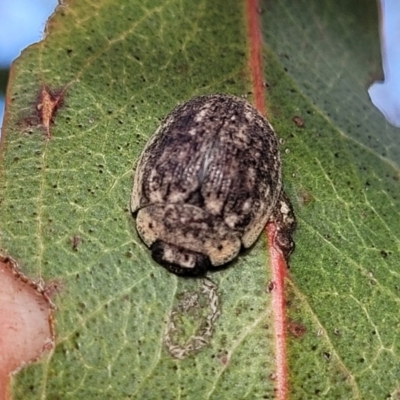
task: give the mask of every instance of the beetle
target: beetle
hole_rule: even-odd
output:
[[[290,202],[282,189],[281,161],[277,137],[269,121],[244,99],[226,94],[212,94],[194,98],[178,106],[166,117],[145,147],[137,163],[131,199],[131,210],[136,219],[136,228],[142,240],[151,250],[153,259],[175,274],[197,276],[224,265],[237,257],[241,249],[252,246],[269,220],[275,219],[279,226],[280,241],[288,257],[295,244],[291,238],[295,225],[295,220]]]

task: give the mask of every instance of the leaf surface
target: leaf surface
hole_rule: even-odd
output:
[[[178,361],[171,357],[163,344],[172,310],[176,313],[174,340],[183,345],[193,335],[199,335],[210,312],[201,281],[179,279],[153,262],[148,251],[137,236],[129,205],[134,165],[144,145],[163,117],[177,104],[196,95],[213,92],[225,92],[243,95],[250,90],[247,53],[246,21],[243,5],[235,1],[217,5],[211,2],[164,2],[158,1],[122,2],[99,1],[95,4],[82,1],[61,5],[48,23],[46,40],[29,48],[14,65],[8,96],[7,122],[3,145],[2,171],[1,250],[16,257],[26,274],[60,282],[56,318],[57,345],[52,356],[21,371],[14,381],[14,399],[62,398],[171,398],[258,398],[274,390],[274,381],[264,378],[275,370],[268,296],[263,291],[270,274],[266,258],[264,238],[232,268],[211,276],[218,287],[221,311],[211,343],[197,354]],[[186,308],[185,303],[198,298],[194,308]]]
[[[121,2],[101,0],[95,4],[85,1],[67,3],[49,20],[47,40],[28,48],[13,66],[8,94],[7,119],[2,146],[0,225],[1,251],[14,256],[28,275],[61,282],[56,315],[57,346],[52,356],[24,369],[14,378],[14,399],[81,398],[205,398],[274,398],[275,363],[271,299],[265,288],[271,278],[264,236],[230,268],[211,275],[218,288],[221,312],[211,342],[199,352],[182,360],[173,359],[163,344],[171,312],[175,312],[177,327],[174,338],[182,344],[200,329],[209,313],[200,280],[180,280],[155,264],[136,233],[129,202],[135,160],[162,118],[177,104],[199,94],[223,92],[246,96],[251,90],[245,8],[241,2],[163,2],[159,1]],[[398,135],[370,104],[366,90],[375,72],[379,54],[375,2],[368,2],[367,11],[356,8],[358,2],[298,1],[267,1],[261,4],[265,46],[264,61],[268,114],[283,143],[285,187],[293,201],[299,224],[287,288],[290,399],[355,398],[381,399],[397,393],[399,342],[398,337],[399,265]],[[50,98],[62,97],[50,128],[51,140],[46,140],[46,130],[39,126],[44,87]],[[197,308],[187,308],[188,301],[197,298]]]
[[[399,391],[399,369],[400,344],[398,334],[399,283],[400,271],[399,244],[400,231],[399,198],[399,131],[388,124],[370,102],[366,89],[379,75],[379,47],[376,2],[274,1],[265,3],[263,17],[264,37],[267,44],[265,67],[269,91],[270,114],[276,130],[288,138],[284,146],[291,152],[285,156],[286,182],[297,205],[298,229],[296,239],[297,248],[292,259],[291,281],[288,285],[289,344],[289,364],[292,398],[367,399],[397,398]],[[296,116],[301,117],[305,127],[298,127],[292,119]]]

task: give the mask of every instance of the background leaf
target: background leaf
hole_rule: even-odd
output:
[[[49,23],[47,40],[28,49],[14,65],[8,95],[7,123],[3,142],[0,215],[2,251],[15,256],[29,275],[61,280],[63,289],[56,300],[58,344],[53,356],[23,370],[14,381],[15,398],[89,398],[273,398],[275,365],[270,300],[264,289],[270,277],[263,237],[252,250],[240,257],[231,268],[211,275],[221,297],[221,313],[212,342],[201,352],[182,361],[173,360],[161,343],[171,310],[181,310],[182,300],[201,291],[200,281],[178,279],[154,264],[137,236],[128,207],[135,160],[162,117],[177,103],[203,93],[222,92],[244,95],[250,91],[245,10],[241,2],[146,2],[76,2],[61,7]],[[269,1],[262,3],[263,34],[266,44],[264,61],[269,115],[278,133],[283,139],[285,186],[295,204],[299,224],[288,290],[290,398],[386,398],[398,392],[399,361],[398,317],[399,291],[398,135],[369,103],[366,89],[377,73],[379,54],[375,2]],[[37,97],[44,83],[53,91],[66,88],[64,106],[57,111],[51,140],[46,142],[43,129],[32,125]],[[204,314],[181,313],[182,337],[203,321]],[[304,128],[293,123],[295,115],[304,120]]]
[[[278,132],[291,132],[285,146],[291,151],[285,158],[286,180],[293,192],[292,198],[297,200],[299,224],[296,239],[297,249],[292,260],[292,281],[288,286],[289,318],[307,329],[300,338],[293,334],[289,343],[292,398],[345,398],[380,399],[398,397],[399,357],[399,239],[400,234],[399,201],[399,131],[387,123],[370,102],[366,90],[371,82],[379,76],[379,51],[376,2],[341,1],[333,3],[326,1],[272,1],[266,3],[263,15],[264,34],[268,49],[266,53],[266,77],[270,86],[269,99],[273,122]],[[305,128],[297,128],[291,119],[296,115],[304,120]]]

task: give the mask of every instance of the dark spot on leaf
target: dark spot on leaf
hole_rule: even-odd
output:
[[[82,238],[76,235],[74,235],[71,240],[72,246],[73,251],[77,251],[78,250],[78,246],[82,243]]]
[[[301,338],[305,334],[307,330],[305,326],[302,324],[297,322],[293,322],[293,321],[288,323],[287,328],[289,332],[290,333],[296,338]]]
[[[267,293],[271,293],[275,288],[275,282],[272,280],[270,280],[267,284],[265,288],[265,292]]]
[[[323,356],[328,362],[331,361],[332,357],[331,353],[329,352],[323,352],[322,354]]]

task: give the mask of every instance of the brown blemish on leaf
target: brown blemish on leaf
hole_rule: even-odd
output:
[[[275,373],[270,373],[269,375],[269,379],[273,381],[275,381],[277,378],[277,374]]]
[[[304,126],[304,120],[299,116],[294,116],[292,120],[293,120],[293,121],[296,125],[298,127],[303,128]]]
[[[272,280],[270,280],[267,284],[265,288],[265,292],[267,293],[271,293],[275,288],[275,282]]]
[[[221,364],[225,366],[226,365],[229,363],[230,359],[228,351],[224,350],[225,351],[221,351],[218,355],[218,359],[221,363]]]
[[[71,240],[72,247],[73,251],[78,251],[78,248],[81,243],[82,243],[82,238],[80,236],[76,235],[74,235]]]
[[[49,282],[47,282],[43,290],[42,289],[43,294],[47,296],[49,299],[53,299],[55,295],[61,293],[64,288],[63,282],[60,280],[56,279]]]
[[[298,198],[300,205],[305,206],[309,205],[309,204],[315,200],[313,194],[309,191],[306,189],[303,188],[299,190],[298,194]]]
[[[54,119],[57,111],[63,104],[64,96],[65,92],[65,88],[57,90],[52,90],[46,85],[43,84],[36,103],[36,108],[38,115],[39,124],[46,130],[46,136],[49,140],[51,137],[51,133],[50,128],[53,123],[54,125]]]
[[[0,256],[0,355],[0,399],[9,399],[9,384],[10,376],[25,365],[36,360],[54,347],[53,305],[45,291],[43,281],[34,282],[20,272],[15,261],[8,257]]]
[[[296,338],[301,338],[305,334],[307,330],[305,326],[303,324],[296,322],[291,321],[291,322],[288,323],[287,328],[290,333]]]

